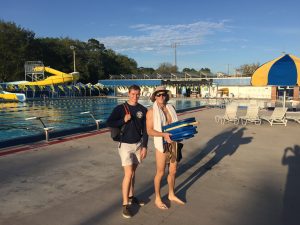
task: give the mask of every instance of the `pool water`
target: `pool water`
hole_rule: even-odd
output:
[[[21,137],[26,137],[30,138],[30,136],[44,133],[42,123],[38,120],[26,120],[26,118],[37,117],[41,117],[44,124],[48,127],[54,127],[55,131],[69,129],[77,128],[95,125],[95,122],[89,114],[79,114],[88,111],[97,119],[105,122],[116,105],[123,103],[127,99],[111,98],[102,98],[84,98],[64,99],[48,100],[34,101],[23,103],[0,103],[0,142]],[[171,99],[170,102],[179,110],[196,107],[203,105],[199,100],[187,100]],[[152,105],[151,100],[140,100],[139,103],[147,107]]]

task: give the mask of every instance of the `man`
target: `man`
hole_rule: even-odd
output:
[[[122,185],[123,208],[122,213],[123,217],[128,218],[132,218],[132,213],[130,210],[129,205],[133,204],[144,205],[142,201],[137,199],[134,194],[135,173],[139,163],[146,158],[147,152],[148,136],[146,130],[146,117],[147,109],[138,102],[140,95],[141,90],[139,86],[135,85],[131,85],[128,92],[129,99],[126,103],[116,106],[107,121],[107,127],[122,127],[124,124],[124,130],[120,137],[118,148],[119,153],[124,171],[124,176]]]
[[[161,180],[164,175],[166,165],[168,164],[169,168],[169,173],[167,179],[169,188],[168,199],[171,201],[181,204],[186,204],[176,196],[174,192],[176,170],[177,168],[177,160],[169,160],[170,158],[169,152],[167,148],[169,143],[170,144],[174,143],[176,147],[177,145],[171,139],[169,133],[162,132],[162,126],[169,124],[178,120],[177,115],[175,109],[171,104],[167,104],[169,97],[168,90],[162,86],[158,86],[154,92],[151,97],[151,101],[154,102],[153,107],[148,110],[146,123],[147,127],[147,132],[149,136],[154,136],[154,144],[156,151],[156,174],[154,179],[155,197],[155,205],[160,209],[168,209],[168,208],[161,198],[160,189]]]

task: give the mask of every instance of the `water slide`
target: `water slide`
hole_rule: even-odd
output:
[[[50,76],[43,80],[30,82],[28,81],[24,81],[10,82],[10,84],[14,84],[35,85],[54,85],[72,82],[78,80],[79,78],[79,73],[77,72],[73,72],[69,74],[53,69],[49,67],[39,66],[33,68],[34,73],[35,72],[42,72],[44,71],[54,75]],[[12,101],[19,101],[23,102],[26,100],[26,96],[23,94],[13,93],[2,91],[0,93],[0,99],[2,99]]]
[[[79,79],[79,73],[77,72],[70,73],[66,73],[56,70],[52,68],[48,67],[38,66],[40,67],[35,67],[33,70],[36,72],[42,72],[44,71],[54,75],[52,76],[50,76],[43,80],[31,82],[27,82],[23,84],[30,85],[53,85],[67,83],[75,81]]]

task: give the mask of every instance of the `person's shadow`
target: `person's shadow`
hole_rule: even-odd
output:
[[[294,148],[290,147],[286,148],[283,155],[282,160],[282,165],[288,165],[288,173],[286,182],[285,191],[283,199],[282,224],[287,225],[296,225],[300,224],[300,167],[300,146],[295,144]]]
[[[221,159],[227,155],[232,155],[238,149],[239,145],[249,143],[251,140],[251,136],[249,139],[248,137],[244,138],[243,135],[245,128],[238,129],[237,127],[227,129],[227,130],[215,136],[207,142],[204,148],[198,149],[196,154],[189,156],[187,160],[180,165],[177,171],[177,177],[179,177],[189,170],[195,167],[195,168],[200,167],[174,190],[179,192],[176,194],[185,201],[185,194],[189,187],[206,172],[208,168],[212,167],[218,163]],[[108,218],[110,213],[114,212],[115,208],[119,206],[119,202],[115,202],[114,204],[110,204],[108,207],[87,219],[78,223],[81,224],[88,225],[98,223],[103,220]],[[138,187],[143,190],[143,191],[137,195],[138,198],[143,199],[147,204],[150,200],[150,198],[154,193],[153,179],[152,179],[142,187]],[[215,156],[206,164],[202,166],[199,165],[204,158],[212,152],[215,152]],[[137,214],[140,208],[139,206],[134,206],[132,209],[134,215]],[[163,179],[161,183],[161,187],[167,185],[167,179]],[[167,196],[163,196],[163,200],[166,201]]]
[[[212,151],[208,151],[208,152],[206,148],[211,149],[210,147],[210,143],[208,143],[207,147],[203,150],[208,153],[212,153],[214,152],[214,156],[207,162],[194,171],[193,173],[180,184],[177,186],[175,190],[178,196],[179,196],[183,199],[186,200],[186,193],[189,188],[202,176],[208,171],[210,170],[216,165],[226,156],[230,156],[234,154],[240,145],[251,143],[252,137],[243,137],[245,128],[243,128],[236,130],[232,130],[232,131],[231,135],[226,138],[228,139],[224,139],[218,144],[214,143],[216,147]]]

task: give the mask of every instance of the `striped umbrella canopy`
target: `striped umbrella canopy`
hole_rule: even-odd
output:
[[[288,54],[286,54],[266,63],[260,66],[254,73],[251,80],[251,84],[254,86],[264,86],[268,85],[275,86],[299,86],[300,82],[300,59],[295,56]]]
[[[288,54],[284,55],[266,63],[262,65],[256,70],[252,76],[251,81],[252,86],[264,86],[268,85],[273,86],[299,86],[300,82],[300,59],[295,56]],[[283,107],[285,107],[286,90],[284,89]]]

